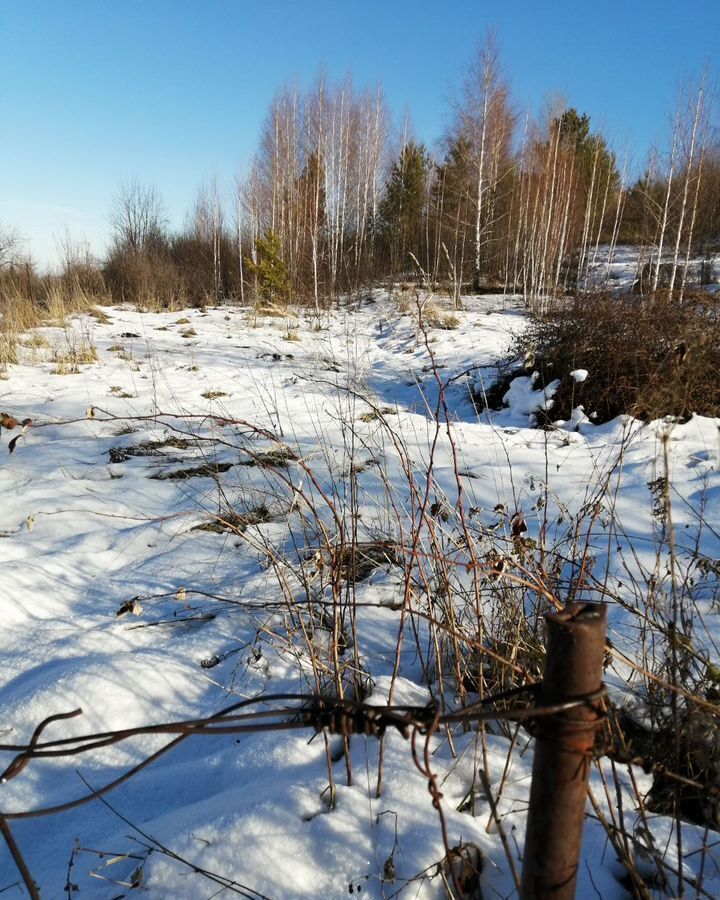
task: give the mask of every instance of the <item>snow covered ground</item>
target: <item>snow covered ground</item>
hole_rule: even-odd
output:
[[[322,317],[259,318],[236,307],[158,314],[111,307],[106,324],[81,316],[62,328],[39,328],[0,384],[0,409],[32,425],[8,453],[9,431],[0,447],[2,606],[0,702],[4,743],[24,744],[44,717],[81,708],[82,717],[50,724],[45,739],[209,715],[238,700],[281,693],[309,695],[333,670],[332,642],[326,621],[306,608],[334,596],[323,563],[323,527],[333,543],[341,524],[363,541],[407,542],[417,515],[417,493],[429,484],[437,530],[421,534],[421,547],[444,547],[462,563],[458,484],[476,546],[485,553],[509,527],[502,511],[522,511],[531,539],[554,549],[591,547],[593,575],[622,601],[610,604],[610,637],[617,654],[605,675],[612,695],[622,700],[640,683],[632,666],[646,649],[637,609],[639,586],[654,578],[653,614],[660,618],[670,596],[662,532],[668,516],[658,486],[669,477],[678,557],[694,619],[693,639],[700,662],[718,664],[717,579],[720,497],[718,421],[695,417],[684,426],[619,419],[598,428],[579,414],[553,432],[530,429],[533,410],[550,401],[528,378],[514,382],[506,410],[477,414],[469,390],[490,385],[512,335],[525,327],[523,313],[492,298],[468,298],[457,329],[420,331],[412,315],[399,316],[397,300],[378,294]],[[331,809],[326,749],[322,735],[298,730],[190,738],[101,800],[57,815],[9,823],[43,896],[197,898],[231,895],[272,898],[446,896],[438,865],[446,852],[425,779],[412,763],[408,741],[395,731],[386,735],[382,794],[376,798],[379,742],[371,736],[351,739],[352,784],[348,786],[341,738],[329,738],[337,794]],[[432,764],[441,786],[450,846],[473,842],[482,851],[482,896],[512,896],[513,874],[481,783],[474,804],[466,802],[482,760],[477,736],[461,730],[434,738]],[[361,673],[371,703],[385,703],[393,680],[404,587],[404,565],[389,554],[348,588],[356,612],[355,631],[342,651],[349,680]],[[168,741],[166,736],[146,735],[75,757],[34,761],[1,788],[4,813],[62,804],[115,779]],[[487,738],[486,772],[511,855],[520,870],[533,745],[523,730],[513,745],[498,729]],[[419,616],[402,645],[392,702],[423,706],[440,690],[427,623]],[[589,805],[577,896],[624,897],[623,871],[600,823]],[[627,773],[622,775],[625,827],[636,839],[640,867],[653,868],[653,854],[678,868],[672,819],[651,813],[649,838]],[[720,896],[718,837],[688,823],[683,830],[684,870],[691,878],[702,868],[704,896]],[[9,897],[25,895],[5,848],[0,853],[0,888]],[[489,579],[481,597],[491,630],[503,596]],[[71,353],[93,344],[98,360],[74,367]],[[598,768],[592,775],[593,792],[604,810],[609,807]],[[433,603],[418,583],[411,601],[420,613]],[[469,583],[458,564],[454,596]],[[634,769],[641,792],[650,788],[650,777]],[[459,702],[450,681],[444,682],[446,702]],[[471,628],[472,609],[456,613]]]
[[[588,272],[585,285],[585,289],[604,288],[621,291],[629,291],[644,271],[647,279],[657,258],[656,248],[650,247],[641,248],[630,245],[620,245],[612,248],[608,245],[600,245],[589,253],[588,264]],[[694,258],[689,261],[687,279],[689,288],[694,289],[701,287],[705,291],[714,293],[720,290],[720,253],[711,253],[704,259]],[[666,249],[662,257],[662,264],[666,271],[665,277],[661,278],[660,285],[665,286],[673,260],[673,254]],[[685,263],[685,257],[681,254],[678,261],[679,267],[677,278],[681,281]]]

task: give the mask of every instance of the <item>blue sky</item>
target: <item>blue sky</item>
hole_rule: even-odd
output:
[[[527,0],[436,2],[395,0],[67,0],[0,0],[0,222],[18,227],[41,266],[55,261],[55,240],[66,228],[100,252],[106,243],[109,201],[124,179],[154,184],[163,198],[172,225],[180,225],[202,182],[214,176],[229,190],[235,175],[254,152],[262,122],[274,94],[288,80],[308,87],[322,67],[332,81],[351,72],[357,86],[372,86],[380,80],[396,122],[409,112],[417,136],[433,147],[446,125],[454,85],[488,28],[495,29],[503,67],[519,109],[536,113],[551,94],[559,93],[602,128],[621,154],[629,149],[635,171],[640,170],[650,145],[663,143],[679,80],[699,73],[706,58],[715,55],[720,31],[720,1],[702,0],[691,2]]]

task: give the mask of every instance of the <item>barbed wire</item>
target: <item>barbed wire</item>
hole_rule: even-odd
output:
[[[237,702],[209,716],[43,740],[46,730],[53,724],[82,716],[81,709],[50,715],[40,722],[26,744],[0,743],[0,753],[14,753],[13,757],[0,776],[0,784],[6,784],[19,776],[33,760],[58,759],[76,756],[146,735],[176,735],[172,740],[112,781],[77,798],[52,806],[26,810],[0,812],[0,830],[32,900],[39,894],[10,829],[8,821],[40,818],[72,810],[98,799],[131,779],[190,736],[232,735],[311,728],[315,731],[341,736],[362,735],[380,737],[392,728],[411,742],[412,759],[417,769],[427,780],[433,806],[438,813],[446,854],[451,852],[437,779],[430,766],[430,740],[439,727],[456,723],[496,720],[527,722],[535,718],[554,715],[578,707],[591,708],[600,718],[604,715],[597,702],[605,695],[605,688],[561,703],[547,704],[540,702],[540,683],[533,682],[485,698],[479,702],[445,714],[435,706],[373,705],[334,698],[285,693],[262,695]],[[537,702],[514,708],[494,708],[524,695],[528,694]],[[247,711],[249,707],[259,704],[289,703],[298,705]],[[419,737],[425,737],[423,752],[418,747]]]
[[[493,704],[507,701],[524,693],[537,694],[539,684],[533,683],[488,697],[476,704],[442,715],[435,706],[379,706],[329,698],[313,698],[310,704],[307,696],[292,694],[263,695],[238,702],[208,717],[90,733],[52,740],[41,740],[45,730],[54,723],[81,716],[81,709],[49,716],[38,724],[28,744],[0,744],[0,751],[16,754],[0,776],[0,783],[6,784],[21,774],[32,760],[65,758],[86,753],[146,735],[176,735],[176,737],[117,778],[81,797],[54,806],[20,811],[1,811],[2,820],[22,820],[42,817],[74,809],[100,797],[128,781],[181,742],[192,736],[232,735],[311,728],[315,731],[348,737],[357,734],[379,737],[392,727],[405,738],[431,734],[441,726],[462,722],[498,720],[523,722],[580,707],[591,708],[597,712],[596,702],[605,695],[605,689],[561,703],[527,706],[511,709],[494,709]],[[295,701],[301,705],[239,713],[237,711],[259,703],[277,703],[281,701]],[[281,721],[262,721],[269,718]]]

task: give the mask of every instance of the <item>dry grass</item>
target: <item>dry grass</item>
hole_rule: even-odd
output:
[[[63,375],[79,373],[81,366],[90,364],[97,361],[97,353],[94,346],[83,343],[79,346],[70,348],[63,350],[56,350],[53,356],[55,367],[53,374]]]
[[[452,311],[445,309],[440,305],[431,293],[423,295],[417,290],[411,291],[402,291],[399,296],[398,305],[398,310],[401,315],[414,315],[420,317],[424,327],[434,329],[453,330],[459,327],[461,321]]]
[[[446,330],[453,330],[459,327],[460,321],[458,317],[452,312],[441,308],[436,304],[431,302],[424,305],[423,313],[423,320],[428,327]]]
[[[97,324],[109,324],[111,320],[104,311],[100,308],[96,306],[92,306],[87,310],[87,314],[89,315],[99,323]]]
[[[17,346],[20,335],[40,324],[40,315],[36,306],[32,303],[27,294],[17,289],[16,285],[11,284],[8,290],[0,294],[0,370],[4,371],[8,365],[18,363]]]
[[[0,271],[0,372],[19,361],[17,351],[20,337],[32,329],[44,324],[64,327],[69,316],[84,312],[103,323],[109,321],[105,313],[100,309],[100,305],[110,303],[110,298],[101,275],[96,269],[82,267],[70,269],[61,275],[40,278],[29,265],[23,268]],[[22,341],[23,346],[33,349],[42,349],[48,346],[42,335],[34,335]],[[60,361],[63,367],[72,366],[72,362]],[[79,352],[80,359],[87,356],[87,352]]]
[[[210,400],[214,400],[229,396],[227,392],[222,391],[218,390],[214,391],[209,389],[200,395],[205,399]]]
[[[97,352],[88,331],[83,329],[79,332],[66,327],[64,334],[63,343],[55,348],[53,354],[53,360],[55,367],[53,374],[63,375],[76,374],[80,371],[80,367],[98,361]]]
[[[263,301],[256,304],[251,308],[255,317],[278,318],[286,318],[293,319],[297,318],[297,314],[288,307]]]
[[[22,339],[23,346],[29,349],[39,350],[40,349],[48,349],[51,345],[47,338],[42,334],[35,332]]]
[[[16,335],[3,329],[0,332],[0,375],[4,375],[8,365],[17,363],[16,340]]]
[[[112,297],[100,286],[95,291],[89,290],[76,279],[51,281],[47,284],[41,306],[44,311],[43,318],[56,325],[64,325],[68,316],[81,313],[87,313],[101,323],[105,323],[109,321],[105,313],[99,308],[98,304],[109,305]]]

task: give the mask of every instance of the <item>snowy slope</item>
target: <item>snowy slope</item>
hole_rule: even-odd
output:
[[[468,393],[477,382],[489,383],[523,315],[488,298],[468,298],[458,329],[421,331],[411,315],[399,316],[396,301],[377,294],[366,303],[317,318],[260,319],[237,307],[156,314],[109,308],[109,325],[82,316],[61,329],[40,329],[50,347],[29,348],[0,384],[0,409],[34,422],[10,455],[5,431],[0,449],[0,555],[3,577],[0,692],[6,743],[25,743],[44,717],[82,707],[83,717],[51,724],[46,738],[208,715],[237,700],[275,693],[310,694],[315,684],[307,643],[284,600],[329,596],[322,572],[304,565],[337,524],[333,511],[364,540],[402,541],[413,517],[409,476],[423,486],[432,455],[432,500],[447,506],[439,540],[449,543],[458,533],[458,480],[480,545],[499,523],[496,505],[524,512],[530,535],[558,547],[584,541],[588,509],[593,508],[593,569],[631,606],[637,602],[628,575],[654,570],[659,542],[657,496],[649,486],[664,476],[663,435],[669,436],[673,512],[681,561],[720,557],[717,523],[720,494],[718,422],[697,418],[682,426],[620,419],[597,428],[581,417],[551,433],[529,429],[533,408],[550,401],[529,380],[515,382],[507,410],[477,415]],[[292,731],[190,738],[105,798],[66,813],[10,824],[43,896],[204,898],[232,892],[254,897],[443,897],[438,865],[446,850],[424,776],[412,765],[408,742],[395,732],[387,734],[382,795],[376,798],[379,742],[369,736],[352,739],[350,787],[339,738],[330,738],[337,794],[331,811],[323,735]],[[441,781],[450,845],[472,841],[483,851],[483,896],[509,896],[513,877],[481,789],[474,810],[458,812],[477,777],[480,750],[475,734],[458,732],[450,742],[443,733],[433,741],[433,765]],[[79,757],[34,762],[2,788],[1,810],[8,812],[62,804],[121,775],[168,740],[147,734]],[[403,569],[388,558],[353,587],[357,609],[355,659],[361,663],[371,702],[386,702],[393,673],[403,594]],[[495,792],[503,785],[497,807],[519,870],[532,759],[531,742],[522,730],[514,747],[499,733],[487,738],[487,777]],[[588,817],[578,896],[625,897],[620,868],[597,819]],[[421,706],[431,699],[416,645],[405,641],[392,701]],[[701,652],[716,660],[720,638],[711,576],[693,594]],[[619,603],[610,609],[610,638],[620,654],[638,657],[637,618]],[[57,352],[84,343],[95,345],[99,359],[73,374],[58,374]],[[616,658],[606,675],[614,695],[632,691],[636,674]],[[703,829],[688,824],[683,835],[688,872],[700,866]],[[311,642],[321,663],[330,664],[328,628],[315,620]],[[653,836],[672,862],[671,819],[655,816]],[[0,852],[0,890],[19,881],[8,852]],[[705,862],[704,891],[720,894],[720,869]],[[222,530],[231,513],[245,516],[240,527]],[[488,596],[487,616],[496,615],[497,597]],[[420,619],[418,647],[430,638]],[[636,815],[628,792],[625,815]],[[650,780],[636,769],[642,790]],[[445,427],[442,399],[453,426]]]

